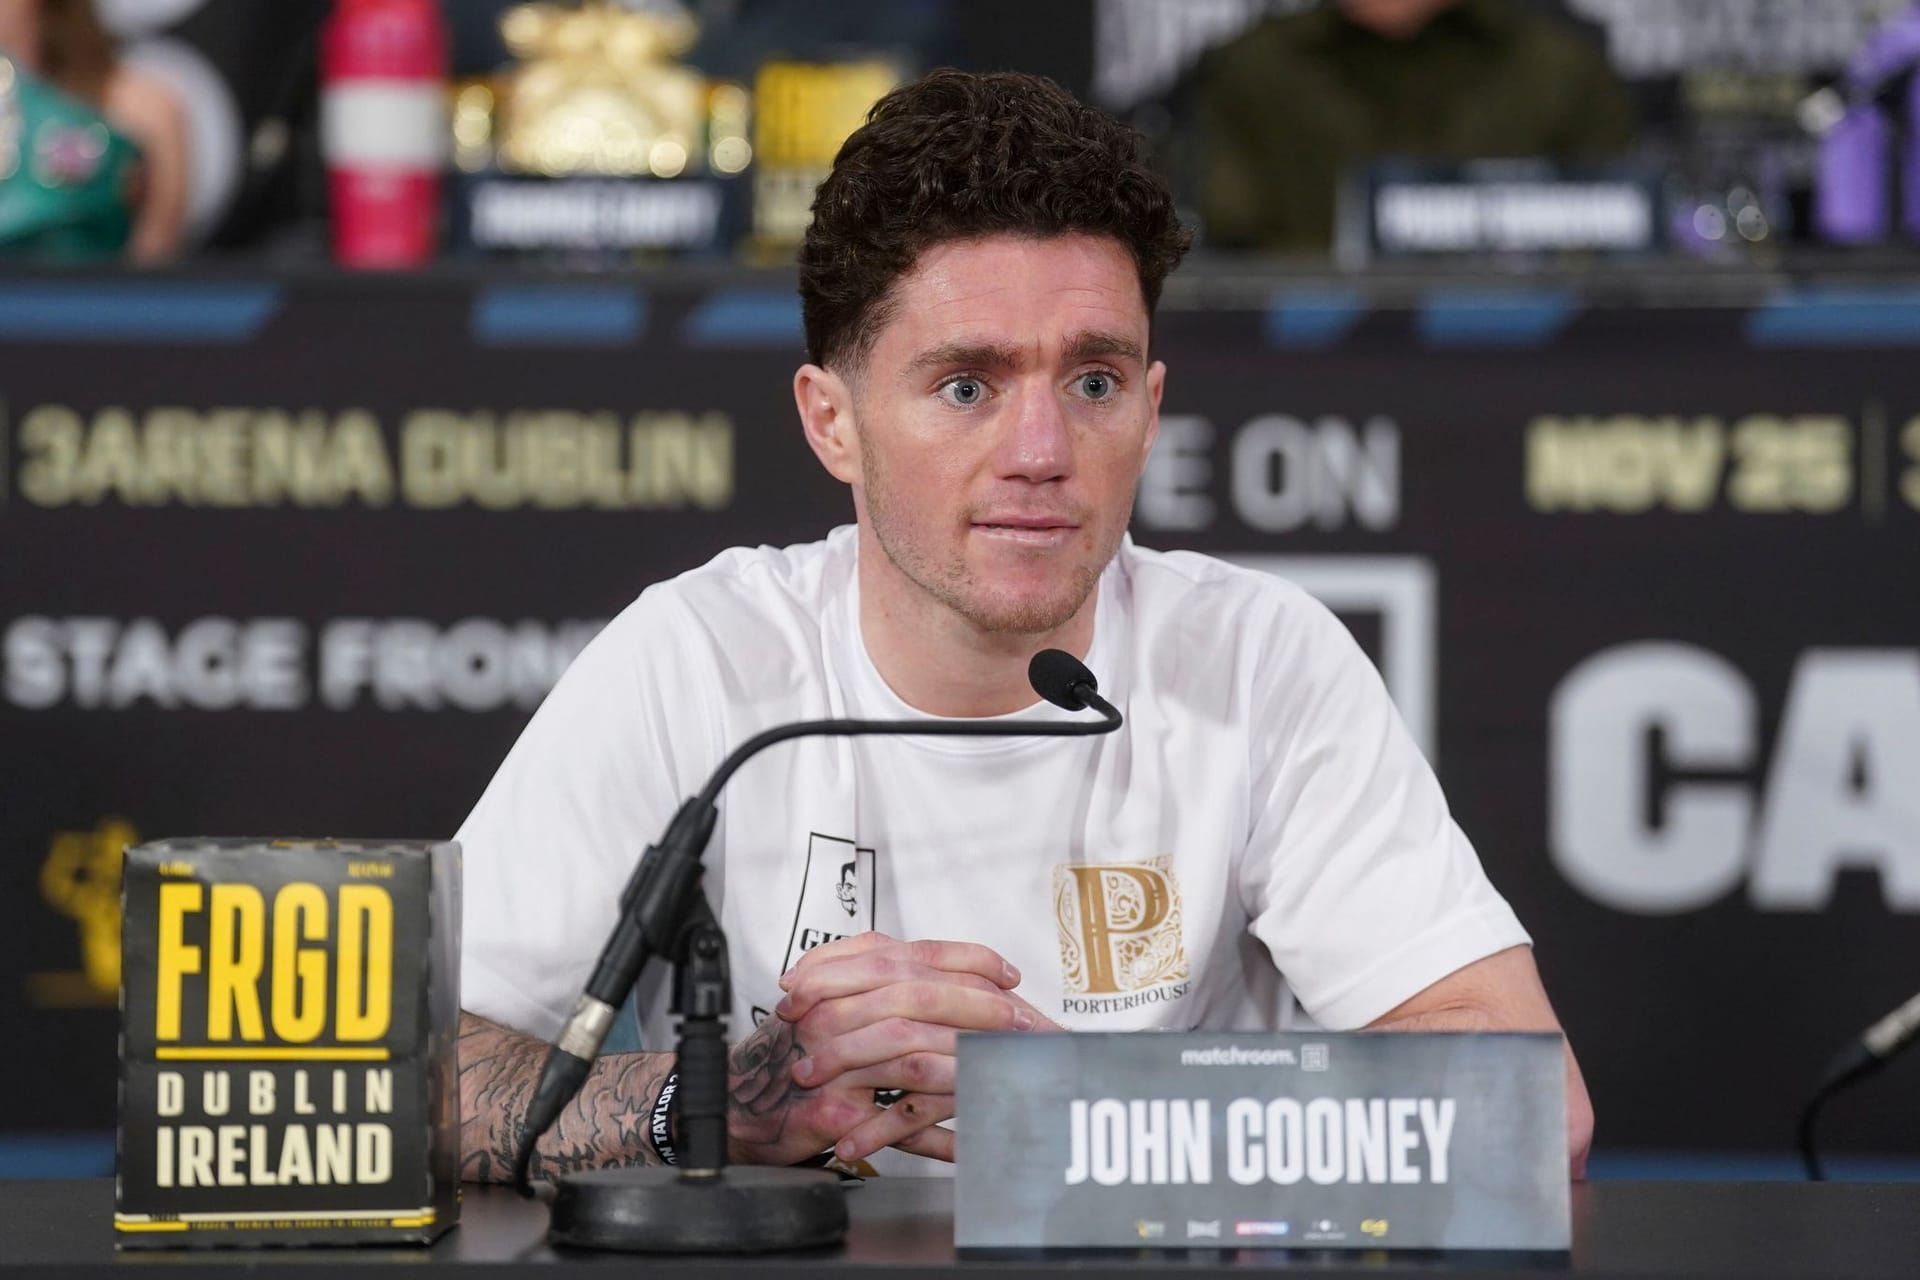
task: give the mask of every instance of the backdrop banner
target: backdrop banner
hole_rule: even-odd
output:
[[[1535,935],[1541,968],[1592,1085],[1603,1147],[1785,1149],[1800,1104],[1833,1050],[1920,982],[1920,388],[1920,294],[1786,294],[1755,307],[1591,307],[1569,292],[1442,289],[1387,309],[1346,290],[1296,287],[1242,310],[1162,309],[1154,345],[1170,369],[1160,438],[1135,507],[1141,544],[1203,550],[1293,578],[1332,604],[1374,657],[1494,879]],[[789,387],[800,353],[798,307],[784,275],[542,284],[445,277],[0,281],[0,892],[0,1020],[16,1049],[0,1063],[0,1131],[108,1131],[114,1119],[119,850],[141,839],[199,834],[443,838],[452,833],[547,688],[597,627],[645,587],[737,544],[812,540],[852,511],[801,440]],[[1920,1152],[1912,1063],[1836,1105],[1824,1131],[1835,1149]]]

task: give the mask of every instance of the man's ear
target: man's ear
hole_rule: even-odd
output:
[[[1163,362],[1155,361],[1147,368],[1146,384],[1149,406],[1147,427],[1144,437],[1140,462],[1142,473],[1158,434],[1160,423],[1160,409],[1164,388],[1166,368]]]
[[[861,484],[860,454],[851,388],[844,378],[818,365],[805,364],[795,372],[793,387],[796,405],[807,441],[827,471],[840,481],[853,485]]]

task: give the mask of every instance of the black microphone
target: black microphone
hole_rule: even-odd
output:
[[[1064,651],[1049,648],[1035,654],[1029,665],[1029,683],[1045,701],[1068,710],[1094,709],[1101,721],[911,720],[828,719],[796,722],[769,729],[749,738],[724,759],[700,793],[682,805],[659,842],[645,850],[620,898],[620,916],[583,991],[547,1058],[521,1129],[514,1180],[522,1193],[530,1195],[529,1172],[535,1143],[579,1090],[612,1025],[618,1009],[650,956],[667,950],[686,920],[703,872],[701,858],[718,817],[714,798],[739,767],[764,748],[789,739],[810,736],[1086,736],[1110,733],[1123,725],[1121,713],[1097,694],[1097,680],[1084,664]],[[715,1162],[724,1157],[724,1129]]]
[[[1090,706],[1118,722],[1118,712],[1097,695],[1097,680],[1085,665],[1063,650],[1045,649],[1036,653],[1030,661],[1028,675],[1030,684],[1046,701],[1069,711],[1077,711]]]
[[[1823,1083],[1829,1085],[1855,1080],[1877,1071],[1920,1036],[1920,995],[1916,995],[1865,1030],[1830,1066]]]
[[[1797,1142],[1809,1177],[1817,1182],[1825,1178],[1814,1140],[1814,1121],[1823,1103],[1841,1090],[1877,1072],[1920,1037],[1920,995],[1915,995],[1866,1029],[1830,1063],[1812,1097],[1802,1111],[1797,1130]]]

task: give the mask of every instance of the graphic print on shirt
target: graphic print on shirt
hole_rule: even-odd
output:
[[[875,858],[873,849],[858,847],[851,841],[811,832],[800,899],[782,970],[790,969],[806,951],[823,944],[874,929]]]
[[[1181,894],[1168,855],[1134,864],[1061,864],[1053,870],[1054,903],[1062,967],[1063,1011],[1070,1013],[1111,1013],[1184,997],[1190,988],[1190,966],[1184,949]]]

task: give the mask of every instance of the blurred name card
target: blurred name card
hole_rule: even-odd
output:
[[[1534,166],[1480,165],[1450,171],[1434,170],[1412,173],[1396,167],[1374,172],[1365,183],[1359,210],[1366,222],[1363,230],[1350,215],[1342,226],[1348,243],[1363,237],[1368,253],[1385,257],[1494,254],[1641,253],[1653,251],[1661,245],[1658,186],[1640,174],[1570,176],[1536,171]]]
[[[461,176],[455,183],[453,241],[463,248],[486,253],[536,253],[562,251],[706,250],[722,244],[729,185],[714,180],[682,179],[672,181],[523,178],[490,174]]]
[[[1569,1249],[1570,1233],[1562,1038],[1555,1034],[1215,1033],[962,1035],[958,1054],[958,1139],[955,1242],[959,1248],[1466,1249],[1555,1253]]]
[[[196,839],[148,842],[127,851],[124,865],[120,1127],[118,1140],[116,1244],[128,1248],[428,1242],[458,1220],[459,1111],[457,1081],[459,850],[453,843]]]

